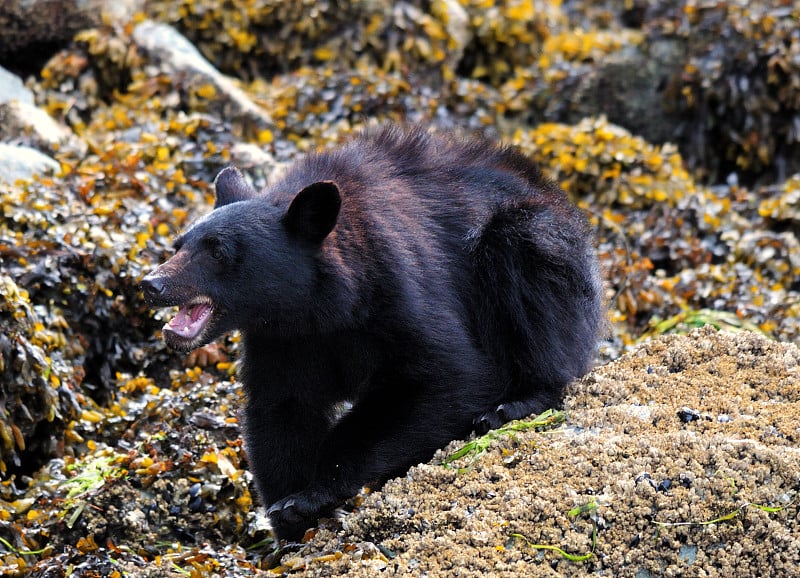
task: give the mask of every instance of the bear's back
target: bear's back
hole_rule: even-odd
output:
[[[294,193],[313,182],[329,180],[337,183],[342,193],[342,219],[347,226],[374,228],[378,224],[393,230],[393,234],[403,237],[405,232],[412,236],[426,232],[446,240],[453,237],[463,239],[482,225],[497,206],[510,201],[539,198],[540,202],[557,205],[569,205],[564,195],[543,176],[536,165],[515,148],[497,145],[479,138],[463,138],[431,134],[421,127],[404,128],[389,125],[365,133],[341,147],[308,155],[295,164],[280,181],[268,188],[269,193],[276,196],[276,203],[289,203]]]

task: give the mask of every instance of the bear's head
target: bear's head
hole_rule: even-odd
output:
[[[219,173],[215,181],[216,201],[212,212],[196,221],[175,240],[173,256],[141,280],[140,286],[148,303],[154,307],[178,307],[178,312],[162,329],[164,340],[172,348],[188,351],[210,342],[229,330],[262,325],[265,333],[286,332],[313,304],[322,244],[336,225],[341,203],[339,187],[331,181],[314,182],[297,192],[288,204],[268,195],[258,194],[235,168],[229,167]]]

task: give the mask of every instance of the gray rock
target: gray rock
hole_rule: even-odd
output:
[[[60,164],[53,159],[35,149],[25,146],[16,146],[5,143],[0,143],[0,183],[12,185],[19,180],[30,179],[37,175],[50,174],[60,170]]]
[[[34,98],[32,91],[25,87],[23,82],[19,77],[0,66],[0,103],[6,103],[14,100],[25,103],[33,104]],[[0,38],[0,45],[3,43]]]
[[[134,41],[166,75],[181,81],[190,92],[211,85],[214,89],[214,94],[209,97],[210,106],[222,117],[239,124],[244,131],[253,134],[259,130],[272,127],[273,123],[269,114],[258,106],[229,78],[220,73],[195,47],[191,42],[174,28],[166,24],[149,21],[144,21],[136,26],[133,32]]]
[[[603,59],[595,65],[587,67],[585,74],[567,79],[566,84],[577,83],[573,86],[562,87],[561,93],[572,95],[568,100],[556,99],[548,104],[551,109],[560,108],[565,109],[560,115],[549,109],[546,116],[567,123],[576,123],[588,116],[605,115],[609,120],[654,143],[678,142],[687,128],[681,125],[681,118],[665,109],[663,91],[665,86],[682,68],[685,57],[685,47],[680,40],[667,39],[662,41],[655,41],[645,49],[638,46],[630,46]]]
[[[282,163],[276,160],[274,156],[255,143],[235,143],[231,150],[231,163],[245,171],[247,175],[252,178],[254,186],[258,189],[262,188],[268,183],[276,178],[286,168],[286,163]]]
[[[70,129],[56,121],[42,109],[31,103],[16,100],[0,104],[0,139],[6,143],[21,144],[43,150],[53,152],[65,145],[69,145],[81,155],[86,151],[87,145],[75,136]]]
[[[457,67],[458,63],[463,55],[465,49],[473,39],[473,34],[470,28],[470,22],[469,15],[463,6],[456,0],[444,0],[443,4],[447,17],[445,22],[448,34],[454,43],[447,58],[453,68]]]

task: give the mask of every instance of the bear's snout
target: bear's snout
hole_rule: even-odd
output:
[[[153,276],[153,274],[149,274],[142,279],[139,286],[148,302],[158,302],[163,295],[166,289],[166,284],[164,278],[160,276]]]

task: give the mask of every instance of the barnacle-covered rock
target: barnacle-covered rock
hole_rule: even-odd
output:
[[[75,372],[68,360],[64,330],[66,322],[56,311],[39,308],[40,314],[30,300],[28,292],[22,288],[8,275],[0,273],[0,480],[12,473],[30,473],[49,459],[63,455],[64,449],[63,433],[67,423],[76,417],[79,410],[71,389],[80,381],[80,374]],[[3,254],[13,250],[10,246],[2,245]]]
[[[544,435],[532,429],[483,438],[488,448],[476,459],[462,458],[457,469],[443,465],[469,442],[454,442],[429,463],[417,466],[364,499],[358,510],[335,528],[316,531],[299,551],[280,552],[277,572],[300,576],[372,577],[386,571],[396,574],[449,576],[488,575],[509,578],[530,574],[551,575],[610,575],[701,574],[711,567],[732,576],[764,575],[791,576],[800,560],[800,529],[795,512],[799,498],[797,485],[800,376],[800,350],[792,344],[776,343],[750,331],[730,334],[706,328],[683,335],[665,336],[639,346],[629,355],[593,371],[567,388],[567,424]],[[763,551],[780,551],[780,556],[764,556]]]

